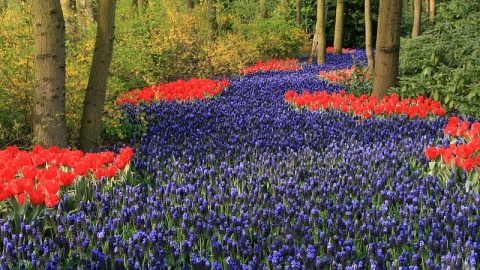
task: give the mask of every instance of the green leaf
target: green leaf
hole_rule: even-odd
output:
[[[439,95],[437,90],[435,89],[432,94],[433,94],[433,100],[438,101],[439,99]]]
[[[429,164],[429,168],[433,173],[433,171],[436,166],[434,165],[436,165],[436,161],[430,161]]]
[[[467,180],[465,183],[465,190],[467,194],[470,190],[470,186],[471,184],[473,189],[473,184],[472,182]]]
[[[475,91],[470,91],[468,95],[467,94],[467,99],[470,100],[477,95]]]

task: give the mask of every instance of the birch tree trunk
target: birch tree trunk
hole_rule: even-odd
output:
[[[259,3],[259,12],[260,18],[265,19],[266,17],[266,0],[260,0]]]
[[[435,12],[436,14],[435,5],[435,0],[430,0],[429,3],[429,21],[431,25],[435,24]]]
[[[317,3],[317,20],[316,24],[317,44],[317,64],[321,64],[325,63],[326,59],[326,42],[325,25],[326,17],[325,0],[318,0]]]
[[[101,143],[101,123],[103,112],[106,93],[109,70],[113,53],[113,46],[115,31],[115,16],[116,0],[99,0],[97,30],[94,53],[83,108],[80,132],[80,149],[83,151],[98,151]]]
[[[375,76],[373,84],[373,90],[372,94],[376,95],[378,99],[382,99],[387,93],[389,88],[396,86],[398,81],[399,58],[400,42],[400,28],[402,5],[402,0],[380,0],[376,49],[375,70]]]
[[[373,79],[375,64],[375,62],[373,50],[372,29],[371,14],[371,0],[365,0],[365,37],[366,51],[367,61],[369,69],[368,70],[369,74]]]
[[[300,29],[301,25],[301,0],[296,0],[296,19],[297,25]]]
[[[421,23],[422,5],[422,0],[414,0],[414,19],[412,33],[412,38],[420,35],[421,27]]]
[[[34,143],[39,144],[45,147],[52,146],[67,147],[67,137],[65,107],[65,96],[66,92],[65,83],[66,52],[65,49],[65,23],[61,6],[60,0],[30,0],[31,16],[32,20],[35,44],[34,54],[35,58],[34,71],[35,69],[34,82],[34,86],[33,129]]]
[[[195,7],[194,6],[193,0],[187,0],[187,7],[190,11],[191,10]]]
[[[343,54],[342,53],[342,48],[343,30],[344,4],[344,0],[337,0],[336,14],[335,25],[334,46],[334,54],[339,55]]]

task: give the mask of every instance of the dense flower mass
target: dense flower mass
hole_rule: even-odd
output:
[[[14,146],[10,146],[0,152],[0,202],[14,195],[21,205],[28,199],[34,205],[38,205],[45,202],[48,207],[53,207],[59,200],[59,191],[61,186],[70,186],[74,181],[77,176],[86,176],[88,172],[93,173],[98,180],[104,177],[114,177],[118,169],[122,170],[130,161],[133,156],[133,151],[130,147],[122,148],[117,156],[112,152],[90,153],[85,154],[78,150],[62,149],[55,147],[44,148],[40,146],[36,146],[29,152],[21,150]]]
[[[426,149],[425,154],[428,159],[434,160],[441,155],[442,162],[448,166],[452,166],[454,162],[454,165],[468,171],[470,171],[476,166],[480,167],[480,122],[475,122],[470,125],[469,121],[466,120],[462,121],[457,117],[450,117],[444,129],[444,135],[455,138],[454,142],[445,147],[441,147],[433,146]]]
[[[287,59],[283,59],[279,60],[276,59],[264,61],[258,61],[255,65],[248,67],[245,69],[241,70],[241,73],[245,75],[246,74],[259,72],[274,71],[289,71],[298,70],[302,68],[298,59],[288,58]]]
[[[350,67],[352,68],[347,68],[328,71],[320,71],[319,74],[320,78],[329,82],[334,83],[347,83],[351,82],[355,72],[358,72],[365,76],[365,79],[369,79],[369,78],[366,72],[366,68],[359,70],[354,66]]]
[[[96,192],[93,200],[82,204],[79,212],[69,213],[65,205],[68,200],[62,195],[57,209],[46,212],[44,221],[37,220],[22,224],[19,234],[12,231],[10,219],[0,223],[0,263],[2,268],[51,269],[63,268],[86,269],[477,269],[480,251],[480,195],[460,188],[451,180],[442,188],[436,176],[426,175],[429,161],[423,153],[429,145],[448,145],[450,138],[443,133],[446,122],[445,117],[433,117],[428,120],[395,114],[388,117],[370,117],[360,124],[357,116],[330,109],[323,113],[295,109],[285,101],[285,93],[290,89],[297,93],[305,89],[312,94],[316,88],[340,95],[341,87],[319,79],[318,72],[352,67],[352,56],[327,54],[326,65],[307,64],[300,70],[284,72],[261,72],[229,79],[229,89],[210,101],[186,102],[158,102],[135,107],[131,103],[123,106],[133,122],[142,113],[148,121],[146,135],[135,142],[135,176],[150,185],[123,185],[104,193]],[[365,53],[357,49],[354,60],[365,61]]]
[[[117,101],[118,106],[126,103],[130,103],[135,105],[139,102],[145,102],[149,103],[155,101],[163,100],[170,101],[190,101],[198,99],[207,99],[219,94],[224,88],[228,87],[229,83],[225,79],[220,81],[207,79],[199,79],[193,78],[187,81],[179,80],[165,84],[163,83],[149,87],[145,87],[141,89],[136,89],[123,93],[121,97]]]
[[[346,48],[342,48],[342,53],[351,54],[353,54],[357,51],[354,49]],[[327,47],[326,50],[327,53],[334,53],[334,47]]]
[[[311,111],[320,110],[338,110],[347,113],[352,113],[367,119],[373,115],[386,115],[401,114],[406,115],[410,118],[425,118],[429,115],[441,116],[445,115],[445,110],[442,108],[440,103],[421,96],[413,99],[399,99],[398,95],[394,94],[389,96],[385,96],[382,100],[378,100],[375,95],[368,96],[364,94],[358,97],[352,94],[348,94],[343,90],[338,93],[328,93],[324,91],[314,91],[313,94],[307,91],[303,91],[300,95],[291,89],[285,93],[285,99],[288,103],[292,103],[297,107],[308,107]]]

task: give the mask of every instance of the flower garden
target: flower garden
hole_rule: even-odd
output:
[[[34,148],[31,153],[12,148],[1,151],[0,191],[3,205],[19,215],[4,214],[0,226],[0,268],[9,269],[348,269],[477,269],[480,250],[480,197],[478,193],[479,143],[479,121],[447,116],[439,103],[420,97],[403,101],[393,94],[382,100],[367,96],[355,96],[345,92],[342,85],[321,78],[323,74],[352,67],[352,53],[357,61],[365,61],[365,51],[347,49],[342,56],[327,54],[327,64],[319,65],[290,60],[262,63],[245,70],[244,75],[223,80],[184,81],[132,90],[117,101],[133,126],[144,120],[145,132],[125,147],[93,156],[69,150]],[[75,188],[92,192],[90,196],[80,196]],[[36,214],[33,218],[26,218],[27,207]],[[35,212],[39,205],[46,207],[41,214]]]

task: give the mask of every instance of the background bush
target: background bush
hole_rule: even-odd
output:
[[[206,15],[208,11],[206,5],[198,3],[192,11],[186,10],[182,1],[151,1],[147,9],[133,11],[129,1],[119,1],[117,5],[116,36],[113,59],[109,79],[103,134],[106,140],[127,139],[128,135],[120,122],[123,117],[118,110],[115,102],[120,92],[158,83],[194,77],[205,78],[239,74],[239,70],[259,60],[307,54],[304,50],[309,37],[293,23],[277,15],[275,1],[267,1],[268,17],[263,20],[258,19],[257,5],[245,6],[246,1],[225,8],[217,4],[216,20],[218,24],[218,30],[212,30]],[[6,145],[23,143],[28,146],[31,127],[33,76],[33,39],[28,5],[22,1],[0,1],[0,7],[2,30],[0,34],[0,96],[2,103],[0,110],[0,149]],[[67,96],[67,127],[69,131],[71,144],[75,145],[78,138],[82,105],[89,74],[95,36],[95,24],[89,13],[80,8],[77,13],[64,9],[66,24],[67,74],[66,80]],[[235,15],[242,11],[245,15],[242,19]]]
[[[316,0],[302,0],[302,24],[298,27],[295,18],[295,0],[284,0],[285,6],[279,6],[280,0],[266,0],[266,18],[260,18],[257,1],[240,0],[236,1],[217,1],[215,16],[216,29],[212,29],[208,7],[201,1],[197,1],[194,10],[187,10],[184,1],[150,1],[147,10],[132,10],[130,1],[118,1],[116,37],[105,111],[103,135],[106,140],[126,140],[130,129],[121,125],[122,116],[115,103],[120,92],[158,83],[194,77],[206,78],[238,75],[241,69],[260,60],[308,55],[315,23]],[[478,4],[457,0],[451,2],[439,1],[436,27],[417,39],[404,38],[401,52],[401,86],[398,90],[402,96],[426,95],[444,102],[449,109],[478,115],[478,108],[470,103],[478,104],[478,45],[474,42],[478,37]],[[9,144],[28,145],[31,126],[33,75],[33,42],[28,5],[23,1],[0,1],[0,22],[4,31],[0,31],[0,96],[2,103],[0,110],[0,149]],[[77,141],[84,93],[88,80],[95,35],[95,24],[89,13],[80,7],[76,13],[63,9],[66,21],[67,77],[67,126],[70,136],[70,145],[75,146]],[[355,0],[347,3],[345,14],[344,47],[362,47],[364,43],[363,30],[363,1]],[[332,46],[336,1],[329,1],[327,24],[327,42]],[[409,37],[411,29],[411,7],[405,5],[402,36]],[[378,7],[374,5],[371,11],[376,14]],[[372,23],[376,26],[376,16]]]
[[[478,41],[480,37],[480,6],[473,1],[455,1],[439,3],[437,21],[433,29],[414,39],[408,38],[402,39],[400,54],[400,86],[396,89],[392,89],[392,92],[396,92],[402,97],[411,97],[422,95],[442,102],[445,108],[466,115],[480,116],[480,45]]]

